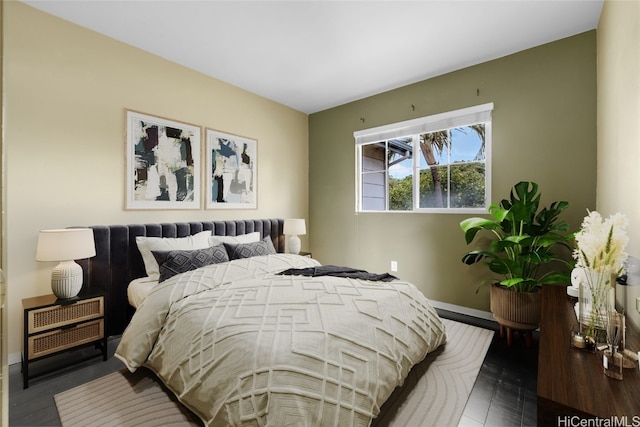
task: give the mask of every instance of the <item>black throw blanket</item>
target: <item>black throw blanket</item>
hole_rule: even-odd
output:
[[[381,281],[388,282],[397,279],[396,277],[387,273],[378,274],[372,273],[362,270],[347,267],[331,265],[322,265],[324,266],[301,268],[293,268],[277,273],[283,275],[298,275],[314,277],[321,276],[330,276],[352,278],[374,281]]]

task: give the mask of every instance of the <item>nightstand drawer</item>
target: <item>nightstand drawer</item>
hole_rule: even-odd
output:
[[[86,352],[59,359],[57,365],[76,363],[100,356],[106,361],[108,357],[108,344],[105,332],[108,321],[105,317],[107,303],[103,294],[94,291],[94,293],[82,294],[70,299],[58,299],[54,294],[42,295],[23,299],[23,349],[22,366],[23,388],[28,388],[30,379],[56,370],[55,366],[41,371],[34,375],[29,373],[30,365],[65,352],[71,352],[82,347],[89,347],[94,346],[100,353],[92,354]]]
[[[71,304],[57,305],[31,310],[28,313],[28,335],[42,331],[49,330],[63,326],[88,320],[104,316],[104,301],[103,297],[97,297],[79,301]]]
[[[29,360],[64,350],[76,347],[80,345],[98,340],[104,337],[104,319],[96,320],[78,324],[74,326],[32,336],[28,337],[28,358]]]

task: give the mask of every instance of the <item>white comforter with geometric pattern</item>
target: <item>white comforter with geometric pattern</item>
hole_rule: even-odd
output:
[[[185,405],[210,426],[244,425],[251,426],[367,426],[379,412],[380,407],[396,387],[402,384],[410,369],[430,352],[445,342],[444,326],[429,302],[414,285],[402,281],[376,282],[334,277],[283,276],[274,274],[290,268],[301,268],[319,265],[315,260],[297,255],[279,254],[242,259],[214,265],[178,275],[157,285],[141,304],[121,339],[115,355],[132,371],[144,365],[154,371]]]

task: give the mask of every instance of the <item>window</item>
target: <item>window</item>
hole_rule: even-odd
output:
[[[490,197],[491,114],[493,107],[492,103],[355,132],[357,168],[357,211],[363,212],[376,211],[442,212],[461,213],[486,211]]]

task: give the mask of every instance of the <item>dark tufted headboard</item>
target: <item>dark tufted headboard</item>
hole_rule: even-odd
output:
[[[256,220],[241,220],[198,222],[99,226],[93,226],[96,249],[96,256],[85,260],[78,261],[84,272],[84,281],[82,293],[102,292],[105,296],[106,312],[106,332],[108,336],[122,334],[134,312],[127,299],[127,286],[132,280],[146,275],[142,258],[135,241],[136,236],[167,237],[185,237],[202,231],[211,230],[213,235],[225,235],[234,236],[259,231],[262,237],[271,236],[276,251],[284,252],[285,242],[283,232],[284,219],[260,219]]]

